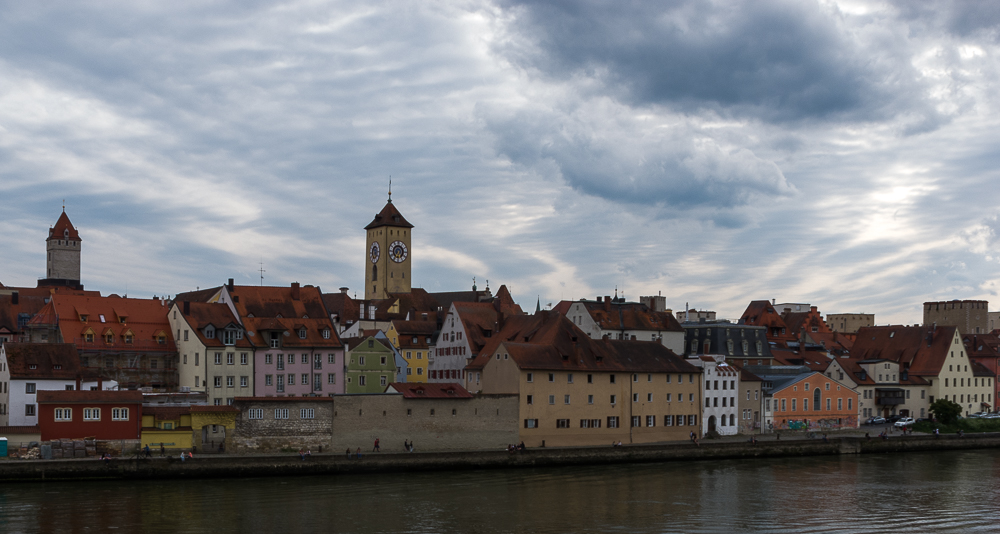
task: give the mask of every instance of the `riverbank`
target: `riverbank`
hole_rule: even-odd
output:
[[[0,480],[6,482],[25,481],[115,479],[192,479],[203,478],[330,475],[358,473],[490,469],[602,464],[768,458],[852,454],[879,454],[923,451],[976,449],[1000,447],[1000,432],[963,436],[894,436],[887,440],[859,437],[838,437],[827,439],[794,439],[759,441],[755,444],[745,441],[703,441],[699,444],[681,443],[595,448],[541,448],[512,453],[504,451],[481,451],[434,453],[366,453],[360,459],[347,457],[343,454],[315,454],[303,460],[296,454],[272,455],[204,455],[183,461],[176,457],[141,459],[115,459],[108,462],[91,459],[37,460],[12,460],[0,462]]]

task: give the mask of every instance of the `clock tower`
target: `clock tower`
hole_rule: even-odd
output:
[[[414,226],[404,219],[392,202],[390,191],[388,201],[384,207],[366,227],[365,300],[389,298],[389,293],[409,293],[411,289],[411,230]]]

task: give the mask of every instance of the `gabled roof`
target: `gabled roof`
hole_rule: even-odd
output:
[[[54,226],[50,228],[48,240],[57,239],[67,239],[79,241],[82,241],[77,231],[64,211],[63,211]]]
[[[507,320],[501,332],[491,338],[484,348],[466,369],[481,369],[502,345],[521,369],[640,372],[664,372],[701,373],[700,369],[688,363],[658,342],[644,341],[594,340],[561,314],[549,311],[541,311],[529,316],[514,316]]]
[[[850,357],[857,359],[888,359],[899,363],[911,374],[921,376],[937,376],[949,355],[957,329],[953,326],[894,326],[862,327],[857,333]]]
[[[652,311],[646,304],[631,302],[601,301],[580,300],[582,301],[562,301],[552,310],[565,315],[573,304],[582,304],[595,322],[603,330],[622,331],[626,330],[683,332],[683,329],[672,313]]]
[[[437,330],[436,322],[428,321],[411,321],[393,320],[392,324],[398,335],[398,342],[401,349],[407,348],[414,349],[427,349],[433,341],[433,338]],[[416,342],[412,341],[416,337]],[[427,339],[431,339],[430,344]]]
[[[142,393],[139,391],[128,391],[124,390],[112,391],[84,390],[43,390],[37,392],[37,401],[40,403],[89,403],[93,402],[106,403],[142,403]]]
[[[367,230],[380,227],[392,226],[393,227],[411,228],[414,226],[404,219],[390,199],[380,212],[376,215],[372,222],[368,224],[365,228]]]
[[[781,317],[789,331],[797,336],[804,327],[807,333],[811,333],[814,326],[818,333],[826,333],[831,331],[818,311],[816,306],[812,306],[809,312],[782,312]]]
[[[65,343],[5,343],[4,348],[7,358],[8,368],[12,379],[32,378],[43,379],[57,379],[72,380],[81,375],[82,371],[76,345]]]
[[[363,350],[368,348],[366,341],[372,339],[379,345],[393,352],[395,351],[387,338],[379,338],[372,336],[363,336],[365,337],[349,338],[348,337],[346,346],[348,351],[352,351],[358,348],[360,346]],[[377,346],[372,348],[378,348]]]
[[[50,301],[64,341],[75,343],[79,349],[147,351],[172,352],[176,351],[168,317],[169,309],[162,300],[122,298],[114,295],[103,297],[57,293],[53,294]],[[109,345],[102,339],[96,339],[91,343],[85,342],[85,332],[92,331],[99,334],[104,332],[108,327],[115,333],[113,345]],[[126,343],[122,336],[129,330],[134,336],[132,344]],[[125,324],[118,322],[119,313],[127,317]],[[163,345],[157,342],[158,334],[163,334],[165,338]],[[43,310],[32,320],[32,324],[48,311]],[[82,321],[81,313],[88,315],[86,323]]]
[[[251,316],[258,318],[269,317],[274,318],[279,316],[286,319],[299,318],[324,319],[329,320],[319,288],[309,285],[297,287],[298,283],[291,286],[244,286],[234,285],[229,292],[235,307],[241,317]]]
[[[180,313],[191,328],[200,342],[207,347],[223,347],[228,346],[223,343],[221,332],[226,326],[233,325],[242,329],[238,319],[233,315],[230,308],[227,304],[219,303],[191,302],[175,302]],[[249,335],[244,335],[235,340],[235,345],[229,345],[241,348],[253,348],[254,344]],[[217,331],[213,338],[208,338],[205,334],[205,330],[210,325]],[[256,339],[257,343],[266,344],[266,340]],[[188,314],[183,313],[185,308],[189,309]]]
[[[223,286],[217,286],[217,287],[181,293],[177,294],[173,299],[175,303],[184,301],[195,302],[208,302],[220,292]]]
[[[387,385],[386,393],[393,392],[401,393],[404,399],[470,399],[475,397],[459,384],[455,383],[404,383],[396,382]]]

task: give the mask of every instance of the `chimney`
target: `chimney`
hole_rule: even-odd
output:
[[[596,299],[598,303],[602,303],[603,301],[602,297],[601,296],[597,296]]]
[[[300,284],[297,282],[293,282],[291,285],[291,298],[294,300],[300,300]]]
[[[347,287],[340,287],[339,289],[341,293],[342,294],[346,295],[348,292],[349,288]]]
[[[611,306],[611,296],[606,295],[604,298],[604,310],[610,312]]]
[[[82,385],[82,378],[80,374],[76,375],[76,390],[80,392]]]
[[[227,286],[229,291],[232,292],[234,288],[234,279],[229,277]]]
[[[772,306],[775,305],[776,305],[776,299],[772,298]]]
[[[11,304],[14,305],[18,305],[19,303],[19,292],[15,291],[11,293]]]
[[[103,389],[103,377],[99,376],[98,375],[97,384],[97,389],[98,391],[102,391]]]
[[[185,315],[189,315],[190,313],[190,302],[188,301],[184,301],[183,304],[183,314]]]
[[[817,312],[818,310],[817,306],[811,306],[810,309],[811,312]]]

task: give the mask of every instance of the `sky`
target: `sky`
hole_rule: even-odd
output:
[[[28,287],[45,275],[45,239],[63,206],[83,238],[82,281],[86,288],[138,297],[169,295],[225,283],[281,285],[297,282],[362,294],[366,226],[385,203],[390,175],[394,204],[413,225],[413,285],[440,292],[506,284],[522,307],[620,293],[629,299],[662,293],[674,311],[689,306],[736,320],[751,300],[811,303],[823,313],[875,313],[877,324],[920,323],[922,301],[981,298],[1000,308],[1000,112],[1000,4],[992,1],[589,1],[191,1],[0,2],[0,283]]]

